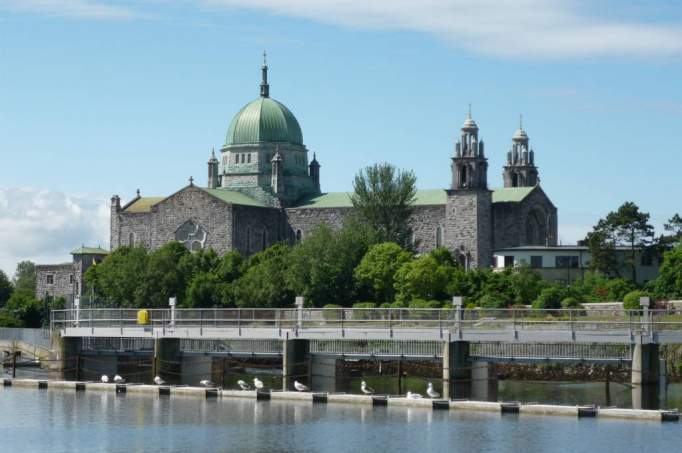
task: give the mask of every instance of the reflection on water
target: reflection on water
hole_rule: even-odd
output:
[[[413,451],[470,451],[483,452],[514,451],[544,452],[585,451],[639,451],[645,447],[647,451],[676,451],[682,434],[682,424],[584,419],[565,417],[504,416],[500,414],[393,407],[369,407],[239,399],[208,400],[189,397],[166,398],[146,395],[56,391],[0,387],[0,432],[3,452],[71,452],[75,451],[142,452],[179,452],[228,451],[251,452],[331,451],[338,452]]]

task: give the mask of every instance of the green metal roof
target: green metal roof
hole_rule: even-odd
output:
[[[106,250],[99,247],[86,247],[84,246],[82,247],[72,251],[71,254],[74,255],[83,255],[87,254],[96,255],[108,255],[109,253],[110,252]]]
[[[127,213],[143,213],[150,212],[152,206],[165,199],[162,197],[141,197],[125,208],[123,211]]]
[[[493,203],[520,202],[534,190],[535,186],[530,187],[502,188],[494,189],[492,199]]]
[[[322,194],[316,197],[306,200],[299,205],[298,208],[335,208],[352,207],[351,197],[351,193],[343,192],[337,192]],[[514,202],[521,202],[535,187],[524,187],[522,188],[503,188],[493,189],[492,199],[493,203]],[[414,206],[443,205],[447,203],[447,194],[445,190],[441,189],[430,189],[426,190],[418,190],[416,196]]]
[[[265,204],[241,192],[219,188],[214,189],[206,188],[200,188],[200,189],[224,202],[231,204],[250,206],[267,207]]]
[[[228,129],[225,146],[266,142],[280,142],[303,145],[302,133],[298,122],[293,114],[287,107],[275,100],[268,97],[260,97],[243,107],[234,117]]]

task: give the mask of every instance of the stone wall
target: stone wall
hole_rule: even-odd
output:
[[[74,291],[75,271],[74,267],[72,263],[66,263],[55,265],[36,265],[36,297],[42,301],[47,295],[53,298],[64,297],[69,302],[73,300]],[[53,284],[48,283],[48,276],[52,276]]]
[[[352,208],[287,208],[285,211],[285,235],[290,240],[295,240],[297,231],[301,231],[301,238],[304,238],[308,234],[318,225],[325,223],[334,229],[340,229]]]
[[[409,220],[409,225],[412,230],[414,239],[413,243],[415,248],[418,253],[428,253],[437,247],[437,229],[441,227],[441,246],[445,246],[445,228],[446,230],[445,213],[446,209],[445,205],[429,205],[425,206],[416,206]]]
[[[281,210],[272,208],[261,208],[235,205],[233,208],[234,227],[232,233],[233,240],[232,248],[247,256],[260,251],[280,241],[285,239],[282,225],[282,214]]]
[[[449,190],[446,207],[445,224],[445,246],[465,257],[466,263],[469,268],[482,267],[489,267],[492,259],[492,231],[491,214],[492,196],[489,190],[474,190],[465,189],[461,190]]]
[[[121,212],[117,214],[118,233],[115,235],[116,239],[112,241],[112,249],[122,246],[134,246],[132,245],[142,246],[149,249],[152,243],[152,213],[131,213]]]
[[[527,197],[520,202],[512,203],[494,203],[493,209],[494,248],[498,249],[529,245],[526,230],[526,222],[531,211],[535,210],[549,216],[548,241],[540,245],[558,245],[558,211],[554,206],[541,188],[537,186]]]

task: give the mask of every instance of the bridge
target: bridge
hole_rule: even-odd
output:
[[[524,308],[495,310],[454,308],[450,309],[247,309],[225,308],[201,309],[149,309],[143,313],[135,309],[89,309],[52,311],[51,328],[58,335],[63,368],[80,371],[79,359],[93,354],[121,356],[149,356],[148,373],[170,376],[181,374],[185,370],[201,368],[199,358],[237,357],[282,360],[282,388],[289,389],[294,378],[312,383],[314,388],[333,386],[335,363],[340,359],[429,360],[441,363],[443,394],[454,398],[483,393],[482,399],[489,398],[493,362],[590,362],[631,364],[631,383],[639,387],[655,387],[654,394],[658,393],[661,377],[665,375],[658,353],[660,344],[682,343],[682,313],[668,310],[625,310],[618,308],[593,309],[537,310]],[[215,363],[210,360],[201,373],[215,375]]]

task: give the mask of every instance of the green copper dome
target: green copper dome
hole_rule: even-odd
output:
[[[303,145],[302,133],[298,122],[290,110],[282,104],[266,96],[262,96],[248,104],[239,111],[232,120],[228,130],[225,145],[248,144],[266,142],[284,142],[297,145]]]

